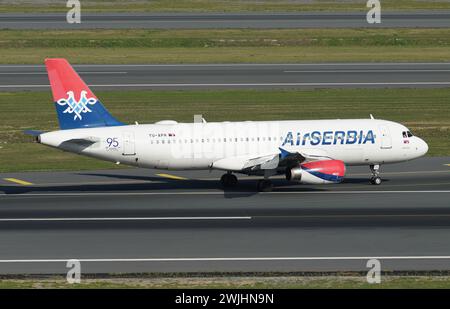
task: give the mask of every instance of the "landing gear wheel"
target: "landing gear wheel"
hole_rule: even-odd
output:
[[[233,187],[237,185],[238,180],[236,176],[230,173],[229,173],[222,175],[222,176],[220,180],[223,187]]]
[[[263,180],[259,180],[257,184],[257,190],[260,192],[271,192],[273,189],[273,185],[271,181],[266,179],[261,179]]]
[[[371,179],[371,183],[374,185],[380,185],[382,181],[380,177],[374,177],[372,178]]]
[[[375,164],[377,165],[370,165],[370,169],[372,173],[371,181],[370,179],[371,184],[376,185],[380,185],[382,181],[379,175],[380,175],[379,170],[380,167],[379,164]]]

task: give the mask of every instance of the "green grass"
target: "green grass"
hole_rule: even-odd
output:
[[[318,0],[309,1],[267,0],[251,1],[229,0],[153,0],[149,1],[139,0],[129,0],[125,1],[113,0],[102,1],[98,0],[92,0],[88,1],[82,1],[82,7],[85,12],[290,12],[313,11],[366,11],[366,0],[342,1]],[[48,0],[7,0],[5,4],[0,4],[0,12],[66,12],[65,1],[61,0],[59,4]],[[450,9],[450,4],[448,1],[406,0],[381,0],[383,10],[387,11],[398,10],[439,10]]]
[[[0,31],[0,63],[17,64],[41,64],[46,57],[66,57],[73,63],[221,63],[290,62],[294,63],[313,62],[404,61],[450,61],[450,29],[308,29],[298,30],[288,29],[266,30],[237,29],[233,30],[94,30],[6,30]]]
[[[69,284],[64,280],[60,278],[32,279],[6,279],[0,280],[0,288],[91,288],[162,288],[171,289],[175,288],[184,289],[204,288],[221,289],[231,289],[236,288],[249,289],[282,289],[286,288],[301,289],[322,289],[326,288],[341,289],[345,288],[356,289],[366,288],[385,289],[403,288],[412,289],[446,289],[450,288],[450,277],[446,276],[382,276],[382,282],[379,284],[370,284],[366,282],[365,276],[326,276],[310,277],[287,276],[283,277],[208,277],[202,278],[198,277],[188,278],[179,277],[157,278],[147,278],[125,279],[118,278],[108,279],[82,279],[80,284]]]
[[[150,123],[163,119],[191,122],[194,114],[203,114],[208,121],[313,119],[342,118],[367,118],[370,112],[377,118],[387,119],[400,122],[406,125],[416,134],[424,138],[430,145],[429,155],[436,156],[450,155],[450,87],[441,89],[333,89],[311,90],[233,90],[201,91],[110,91],[97,93],[108,109],[121,120],[127,123]],[[0,116],[0,171],[93,169],[100,168],[114,168],[114,164],[86,158],[52,149],[31,142],[31,139],[21,132],[26,129],[58,130],[57,121],[50,92],[0,92],[0,105],[2,109]]]
[[[181,48],[228,47],[293,47],[304,46],[315,47],[370,46],[385,46],[400,47],[415,46],[419,47],[436,46],[446,47],[450,46],[450,29],[266,29],[262,30],[254,29],[231,29],[151,30],[145,29],[123,30],[99,30],[1,30],[0,48],[143,48]]]

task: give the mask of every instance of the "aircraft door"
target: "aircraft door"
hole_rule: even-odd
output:
[[[135,149],[135,139],[134,132],[126,131],[124,132],[123,133],[123,153],[121,153],[125,156],[129,156],[134,155],[136,154]]]
[[[391,149],[392,147],[392,140],[389,129],[386,125],[380,125],[379,127],[381,135],[381,149]]]

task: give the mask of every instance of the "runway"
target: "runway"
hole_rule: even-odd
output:
[[[241,176],[238,188],[224,191],[218,183],[221,172],[194,171],[162,171],[138,169],[115,169],[102,171],[12,173],[0,174],[0,273],[64,273],[67,259],[80,259],[83,272],[101,273],[246,271],[308,271],[365,270],[369,258],[380,258],[383,270],[450,270],[450,157],[436,158],[425,158],[401,164],[382,166],[383,185],[377,186],[370,185],[368,167],[350,167],[345,182],[337,185],[323,186],[301,185],[289,183],[280,178],[274,179],[275,187],[273,193],[258,193],[255,189],[256,181],[254,177]]]
[[[66,14],[0,14],[0,29],[97,29],[102,28],[117,29],[142,28],[165,29],[191,29],[220,28],[256,28],[260,29],[267,28],[359,28],[363,27],[380,28],[400,28],[404,27],[421,28],[445,28],[450,27],[450,11],[423,11],[421,12],[382,12],[381,24],[368,24],[366,18],[367,12],[347,13],[349,12],[333,13],[316,12],[302,13],[238,13],[234,14],[224,13],[205,13],[201,14],[195,13],[150,13],[146,14],[124,13],[102,14],[82,14],[80,24],[67,24],[66,19]]]
[[[317,63],[313,64],[199,64],[185,65],[181,64],[165,65],[78,65],[74,67],[85,81],[95,89],[194,89],[251,88],[267,89],[274,88],[367,88],[446,87],[450,86],[450,63],[333,63],[323,64]],[[49,84],[44,65],[0,65],[0,91],[37,90],[49,91]]]

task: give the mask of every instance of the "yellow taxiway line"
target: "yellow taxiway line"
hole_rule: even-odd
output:
[[[182,177],[174,175],[161,173],[159,174],[155,174],[158,176],[170,179],[179,180],[187,180],[187,178]]]
[[[27,186],[29,185],[33,185],[33,183],[18,179],[14,178],[3,178],[4,180],[18,184]]]

